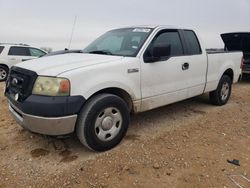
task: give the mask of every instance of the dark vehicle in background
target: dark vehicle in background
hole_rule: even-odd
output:
[[[225,49],[228,51],[241,51],[243,52],[242,69],[242,73],[245,74],[250,74],[250,32],[237,32],[233,33],[227,33],[221,34],[221,36],[225,44]]]

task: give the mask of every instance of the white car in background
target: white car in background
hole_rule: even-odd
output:
[[[3,81],[7,79],[8,74],[10,67],[11,67],[16,64],[21,62],[39,57],[40,57],[47,54],[48,53],[38,48],[32,47],[28,45],[22,44],[1,43],[0,43],[0,81]]]

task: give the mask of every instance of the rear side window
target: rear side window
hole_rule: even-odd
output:
[[[186,40],[188,54],[190,55],[194,55],[201,54],[201,49],[198,39],[196,35],[193,31],[189,30],[184,30],[185,42]]]
[[[171,49],[171,56],[176,56],[183,55],[183,49],[180,37],[178,31],[167,31],[163,32],[159,32],[161,33],[154,39],[153,44],[153,45],[157,45],[166,44],[170,45]]]
[[[30,55],[36,57],[40,57],[45,55],[46,53],[38,49],[34,48],[29,48]]]
[[[0,46],[0,54],[1,54],[4,48],[4,46]]]
[[[27,47],[11,47],[9,51],[8,55],[19,56],[30,56],[30,53]]]

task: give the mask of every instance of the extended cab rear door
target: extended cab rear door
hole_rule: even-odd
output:
[[[206,76],[208,63],[207,60],[207,56],[206,52],[202,50],[199,40],[194,31],[190,30],[181,30],[181,35],[184,42],[184,48],[185,54],[187,58],[187,61],[189,65],[187,72],[188,73],[187,77],[188,91],[188,95],[187,93],[188,98],[202,94],[204,90],[206,82]]]

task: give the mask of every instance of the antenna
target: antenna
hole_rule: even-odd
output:
[[[71,45],[72,40],[75,27],[77,18],[77,16],[75,16],[73,25],[71,34],[69,43],[68,48],[69,50]]]

